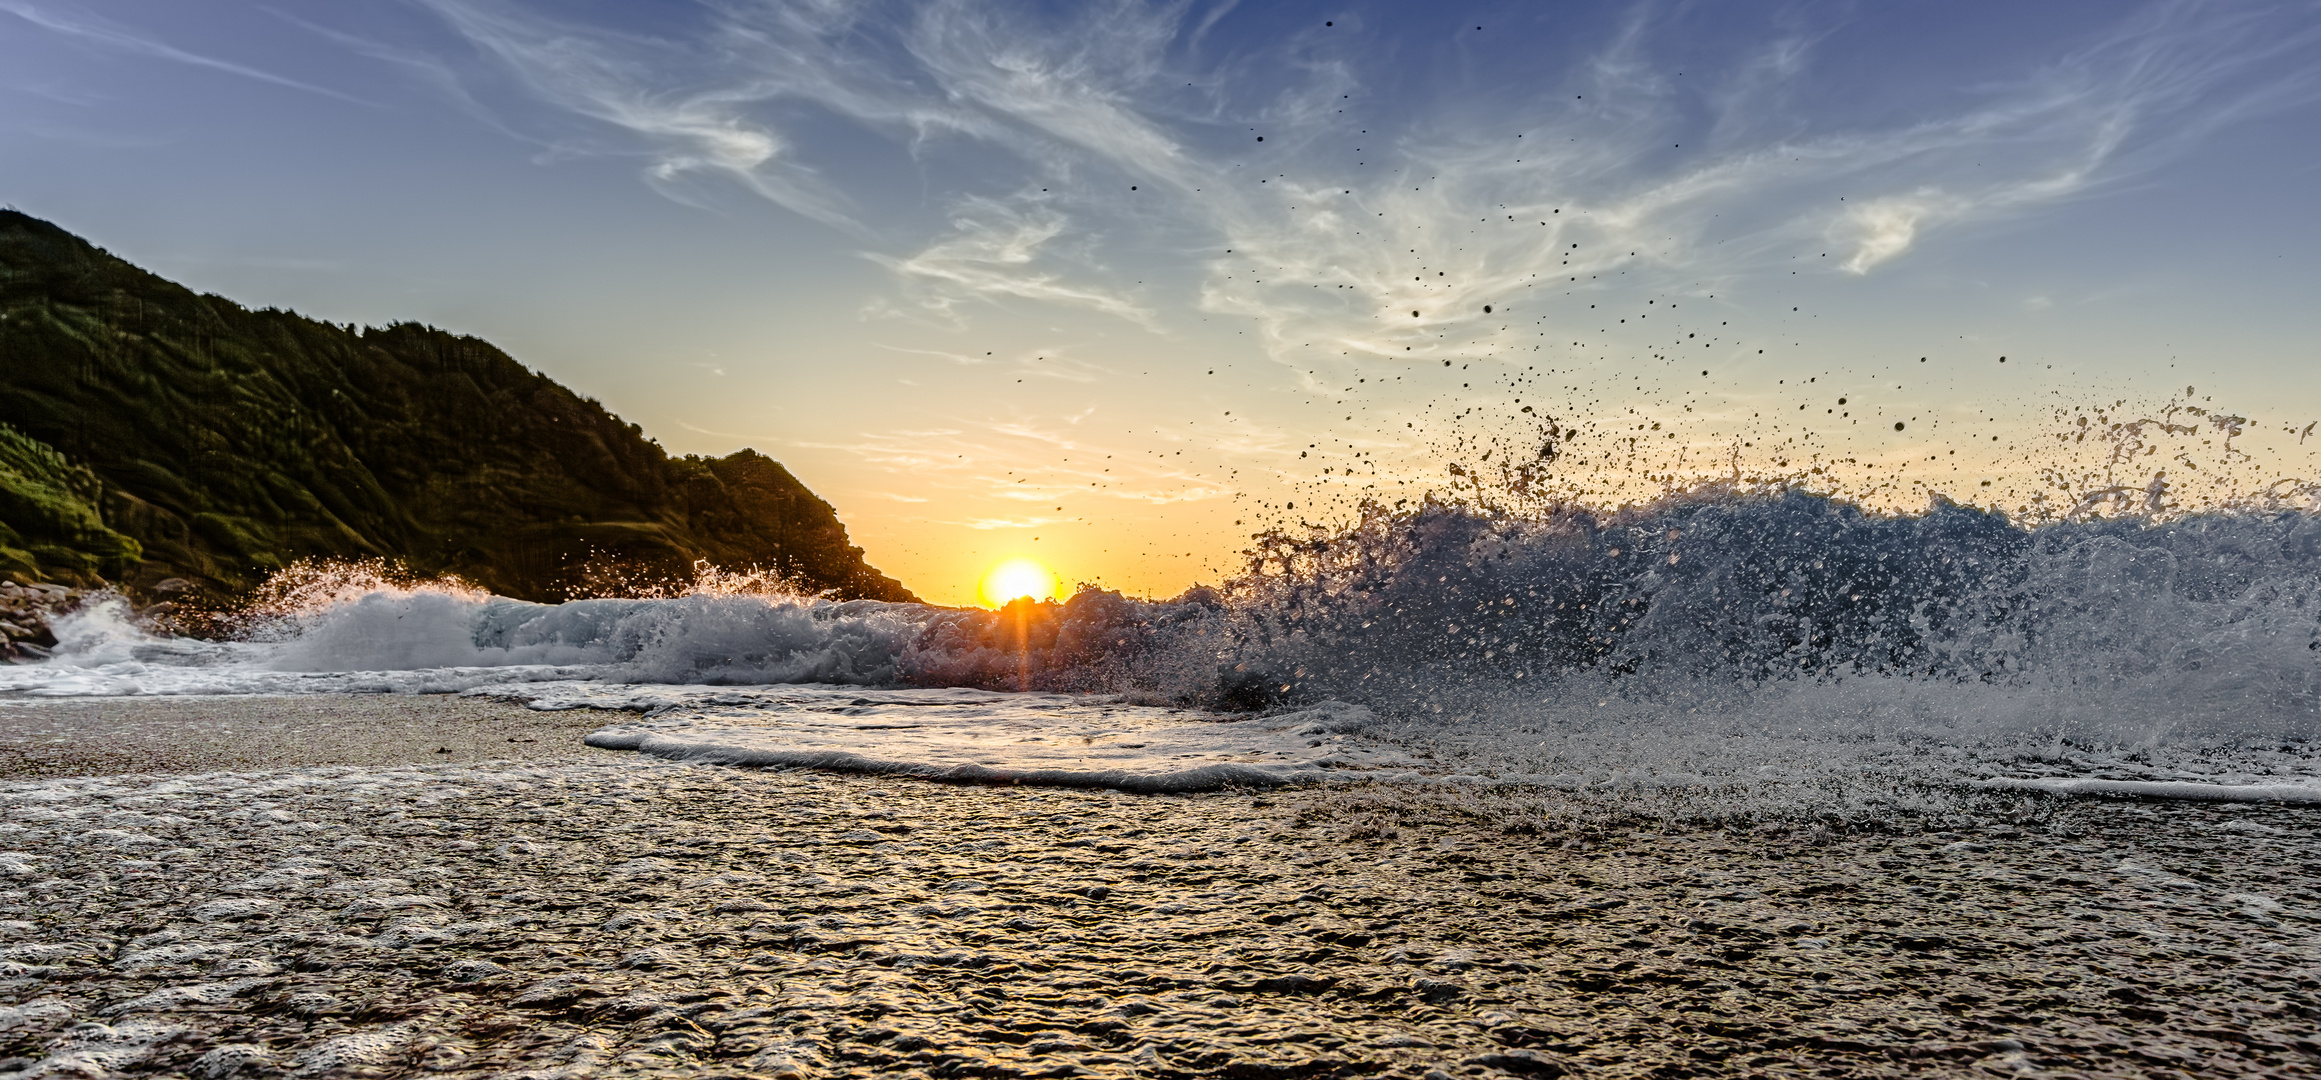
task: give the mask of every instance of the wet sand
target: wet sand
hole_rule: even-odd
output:
[[[0,779],[251,770],[312,765],[400,765],[498,760],[573,761],[623,756],[582,746],[581,739],[614,718],[594,711],[540,712],[498,701],[449,695],[296,696],[292,697],[0,698]]]
[[[2315,809],[2124,803],[2079,803],[2031,827],[1995,823],[1918,836],[1799,837],[1749,833],[1519,835],[1418,801],[1348,819],[1343,792],[1154,797],[684,765],[612,753],[582,761],[576,744],[562,763],[307,768],[249,774],[0,781],[0,1074],[589,1076],[2016,1076],[2321,1075],[2321,854]]]

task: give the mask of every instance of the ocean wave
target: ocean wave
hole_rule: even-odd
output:
[[[1992,513],[1939,503],[1920,515],[1875,514],[1839,499],[1789,492],[1701,493],[1620,511],[1511,514],[1440,503],[1368,514],[1337,532],[1266,533],[1235,580],[1160,602],[1089,589],[1059,604],[1022,601],[998,611],[711,590],[676,596],[532,604],[432,583],[316,589],[249,622],[239,641],[199,642],[140,631],[120,603],[95,605],[60,620],[54,659],[0,670],[0,689],[29,694],[442,691],[551,680],[611,687],[819,684],[1116,694],[1130,702],[1258,712],[1335,699],[1367,707],[1371,736],[1425,748],[1450,770],[1544,775],[1617,772],[1626,761],[1677,774],[1745,739],[1951,748],[2001,744],[2054,757],[2074,747],[2304,746],[2321,722],[2321,521],[2306,513],[2254,511],[2020,525]]]

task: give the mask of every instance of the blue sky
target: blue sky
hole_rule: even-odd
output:
[[[2311,3],[1462,4],[564,3],[433,0],[254,3],[0,0],[0,198],[194,287],[343,322],[423,321],[484,336],[689,453],[761,448],[836,503],[875,563],[937,599],[967,600],[979,568],[1014,553],[1046,558],[1067,577],[1163,594],[1220,574],[1257,524],[1338,519],[1357,502],[1447,490],[1557,443],[1552,491],[1611,503],[1717,475],[1801,474],[1876,504],[1920,505],[1930,490],[2030,513],[2167,475],[2179,505],[2317,472],[2301,426],[2321,418],[2321,245],[2321,7]]]

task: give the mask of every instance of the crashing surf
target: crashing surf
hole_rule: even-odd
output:
[[[1346,528],[1258,536],[1244,574],[1163,602],[1087,588],[1063,603],[1020,601],[998,611],[821,598],[715,583],[674,595],[529,603],[446,583],[312,570],[240,614],[231,641],[199,641],[141,630],[119,600],[60,619],[54,659],[0,670],[0,687],[20,694],[470,692],[648,711],[665,722],[647,741],[684,757],[683,739],[734,746],[733,725],[702,721],[724,688],[812,685],[1106,696],[1124,708],[1170,708],[1226,731],[1233,715],[1358,706],[1360,734],[1442,775],[1563,786],[1675,779],[1712,786],[1849,770],[1933,769],[2054,794],[2088,791],[2173,797],[2197,787],[2297,786],[2318,773],[2310,747],[2321,712],[2321,520],[2298,511],[2236,511],[2024,523],[1940,501],[1921,514],[1888,514],[1801,490],[1709,490],[1607,513],[1578,508],[1520,514],[1434,501],[1398,510],[1372,506]],[[887,771],[938,773],[964,765],[1103,783],[1101,765],[1009,765],[989,746],[897,759],[878,746],[785,748],[760,740],[746,748],[769,762],[842,751]]]

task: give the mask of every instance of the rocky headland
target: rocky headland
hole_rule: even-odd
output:
[[[902,585],[868,565],[832,509],[778,463],[748,448],[724,457],[671,456],[641,430],[481,340],[411,323],[359,329],[199,294],[133,266],[50,223],[13,211],[0,211],[0,577],[23,585],[120,586],[150,604],[152,587],[174,578],[189,583],[184,600],[214,601],[242,594],[275,570],[301,559],[386,559],[422,576],[453,574],[502,595],[549,601],[585,594],[610,577],[633,583],[690,581],[698,564],[771,575],[801,590],[844,598],[915,599]]]

